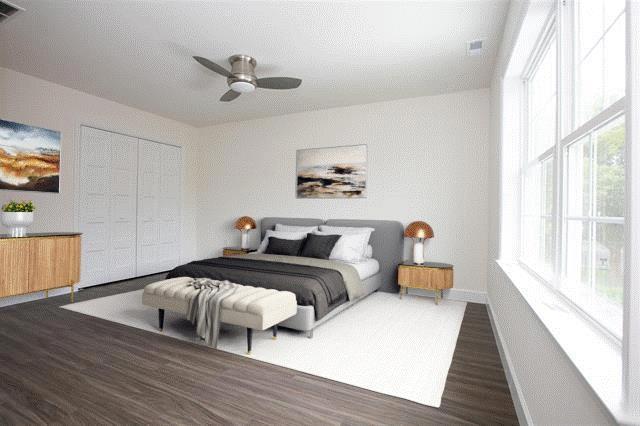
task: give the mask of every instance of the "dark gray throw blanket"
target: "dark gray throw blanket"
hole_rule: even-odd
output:
[[[240,285],[226,281],[221,281],[204,278],[199,278],[193,280],[189,285],[199,290],[195,296],[189,300],[189,305],[187,317],[193,324],[197,324],[196,329],[197,335],[205,340],[207,344],[217,348],[220,320],[220,310],[221,302],[227,297],[234,293]]]
[[[314,307],[316,319],[320,319],[333,309],[348,300],[347,290],[341,273],[335,270],[311,266],[282,263],[251,259],[249,255],[236,257],[216,258],[196,261],[177,267],[168,274],[166,278],[184,277],[204,277],[219,281],[227,280],[239,284],[293,292],[296,296],[298,305]]]

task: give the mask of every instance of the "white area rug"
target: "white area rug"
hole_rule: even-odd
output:
[[[279,330],[277,341],[272,339],[270,330],[254,332],[251,358],[431,406],[439,407],[467,303],[447,300],[436,306],[432,299],[409,295],[400,300],[397,295],[386,293],[375,293],[316,328],[312,339],[308,339],[303,333],[284,329]],[[157,333],[157,310],[141,305],[142,290],[62,306],[66,309],[145,330]],[[194,327],[180,315],[166,311],[163,334],[198,344],[203,344],[195,334]],[[243,328],[224,325],[219,338],[218,349],[246,357],[246,332]]]

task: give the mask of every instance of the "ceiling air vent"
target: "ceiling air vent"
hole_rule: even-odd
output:
[[[25,10],[5,0],[0,0],[0,23],[4,22],[11,17],[19,12],[23,11]]]
[[[482,54],[483,50],[483,46],[484,40],[482,39],[477,39],[479,40],[475,40],[467,42],[467,55],[470,56],[474,56]]]

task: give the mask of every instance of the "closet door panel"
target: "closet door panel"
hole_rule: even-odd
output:
[[[81,132],[80,163],[80,207],[79,224],[80,230],[83,234],[82,255],[82,268],[81,277],[83,285],[90,285],[108,282],[110,273],[109,269],[110,209],[110,197],[108,185],[110,181],[111,157],[111,133],[93,128],[83,127]]]
[[[167,145],[163,145],[161,150],[162,156],[160,206],[162,206],[160,213],[160,225],[162,230],[160,238],[160,251],[159,255],[163,270],[171,269],[179,264],[180,258],[180,236],[181,214],[180,210],[181,200],[181,174],[182,166],[181,149],[177,147]]]
[[[161,144],[139,139],[138,186],[138,204],[140,211],[138,219],[137,274],[144,275],[159,272],[158,265],[158,249],[160,229],[158,218],[159,214],[160,190]]]
[[[138,139],[118,134],[112,134],[111,163],[111,196],[110,200],[111,210],[110,226],[111,232],[111,254],[110,259],[111,281],[126,279],[136,276],[136,237],[137,215],[137,171]]]
[[[140,212],[138,220],[138,274],[142,275],[165,271],[173,268],[179,263],[180,255],[180,221],[181,155],[180,148],[148,141],[141,140],[139,144],[139,172],[138,203]]]

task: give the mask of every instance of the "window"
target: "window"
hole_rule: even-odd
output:
[[[582,124],[624,96],[625,90],[625,20],[624,16],[625,0],[589,0],[573,2],[567,6],[573,9],[572,17],[577,29],[573,40],[574,56],[577,65],[575,70],[576,80],[576,125]]]
[[[553,215],[554,211],[554,171],[555,161],[552,150],[556,144],[557,60],[555,31],[552,27],[535,57],[525,82],[526,104],[526,130],[523,167],[523,207],[522,228],[523,232],[522,257],[523,261],[539,274],[549,279],[553,276],[554,267],[555,243]]]
[[[524,126],[522,158],[521,263],[547,284],[574,304],[577,309],[590,317],[620,339],[622,332],[622,315],[624,264],[625,162],[625,127],[624,104],[625,80],[625,0],[620,0],[562,1],[561,14],[551,18],[523,74],[526,98],[523,106]],[[558,123],[563,123],[563,131],[558,131]]]
[[[566,147],[565,155],[567,191],[566,213],[564,219],[566,230],[566,263],[565,272],[560,288],[565,295],[598,318],[601,323],[617,334],[621,332],[624,265],[624,129],[624,117],[620,116],[596,129]]]

